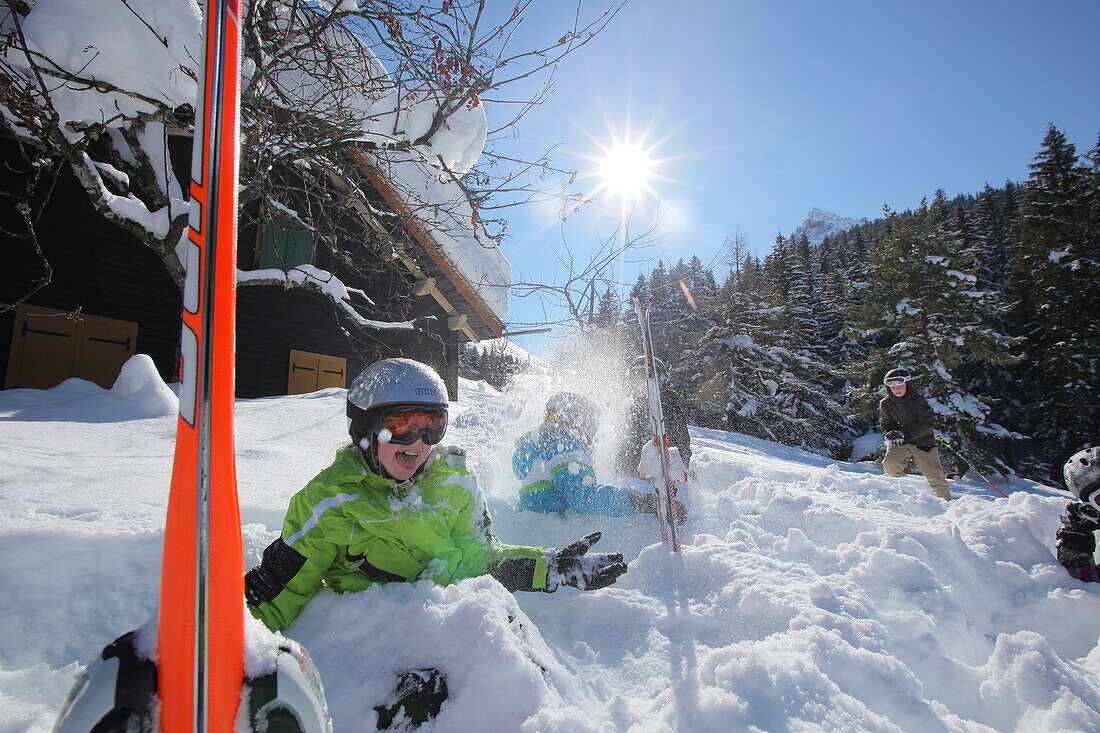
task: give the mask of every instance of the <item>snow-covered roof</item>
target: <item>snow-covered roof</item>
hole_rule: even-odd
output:
[[[457,274],[466,281],[458,287],[483,318],[491,323],[494,315],[498,321],[496,331],[508,313],[508,300],[511,282],[511,266],[493,240],[476,219],[475,213],[463,190],[448,172],[429,166],[416,152],[385,151],[366,155],[383,173],[382,185],[399,200],[390,202],[403,204],[408,213],[432,240],[422,243],[432,256],[442,255],[445,261],[438,263],[448,275]],[[483,312],[486,306],[492,314]],[[452,267],[457,273],[448,272]]]
[[[110,85],[90,89],[84,85],[51,83],[51,99],[62,120],[62,129],[68,131],[65,123],[87,124],[109,123],[113,119],[157,112],[152,100],[172,107],[194,103],[197,95],[194,60],[201,57],[202,12],[196,0],[129,0],[125,2],[87,2],[83,0],[37,0],[27,4],[34,7],[21,23],[28,49],[41,54],[65,71]],[[14,46],[6,51],[6,60],[17,68],[26,66],[22,52]],[[10,16],[4,12],[4,32],[11,30]]]

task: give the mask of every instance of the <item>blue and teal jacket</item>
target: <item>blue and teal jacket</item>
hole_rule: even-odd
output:
[[[602,485],[597,482],[590,453],[575,429],[545,421],[540,427],[521,436],[517,441],[513,461],[513,472],[520,481],[520,496],[517,509],[564,515],[570,508],[579,512],[612,516],[625,516],[633,512],[626,488],[613,485]]]

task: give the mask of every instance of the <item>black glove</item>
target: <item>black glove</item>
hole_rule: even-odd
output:
[[[1084,582],[1100,582],[1100,574],[1091,553],[1083,553],[1074,551],[1067,548],[1061,548],[1058,552],[1058,560],[1069,573],[1073,577]]]
[[[603,533],[593,532],[558,551],[549,558],[546,588],[547,592],[553,592],[560,585],[567,585],[583,590],[593,590],[602,588],[615,583],[618,577],[628,570],[621,553],[605,553],[585,554],[601,537]]]
[[[905,436],[901,431],[893,430],[885,433],[884,437],[887,447],[898,447],[906,442]]]
[[[656,493],[651,493],[629,490],[628,495],[634,513],[643,513],[656,515],[658,512],[657,504],[658,498]],[[682,502],[675,500],[676,510],[676,519],[678,524],[683,524],[686,520],[686,508]]]

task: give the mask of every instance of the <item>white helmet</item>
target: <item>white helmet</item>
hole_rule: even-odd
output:
[[[552,395],[547,402],[545,420],[577,429],[586,441],[591,443],[599,426],[599,415],[596,405],[585,396],[571,392],[559,392]]]
[[[379,361],[369,366],[356,377],[348,391],[346,409],[349,433],[358,446],[364,437],[372,440],[378,429],[378,419],[388,408],[415,407],[446,411],[448,407],[446,386],[441,377],[431,367],[413,360],[401,358],[393,358]]]
[[[1067,489],[1081,501],[1100,508],[1100,447],[1093,447],[1079,451],[1064,464],[1063,475]]]

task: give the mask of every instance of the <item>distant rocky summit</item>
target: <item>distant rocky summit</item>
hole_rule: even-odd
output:
[[[807,215],[804,221],[793,231],[791,236],[797,241],[805,233],[810,244],[815,246],[820,245],[826,236],[833,236],[854,226],[866,224],[867,218],[854,219],[841,217],[833,213],[814,208]]]

